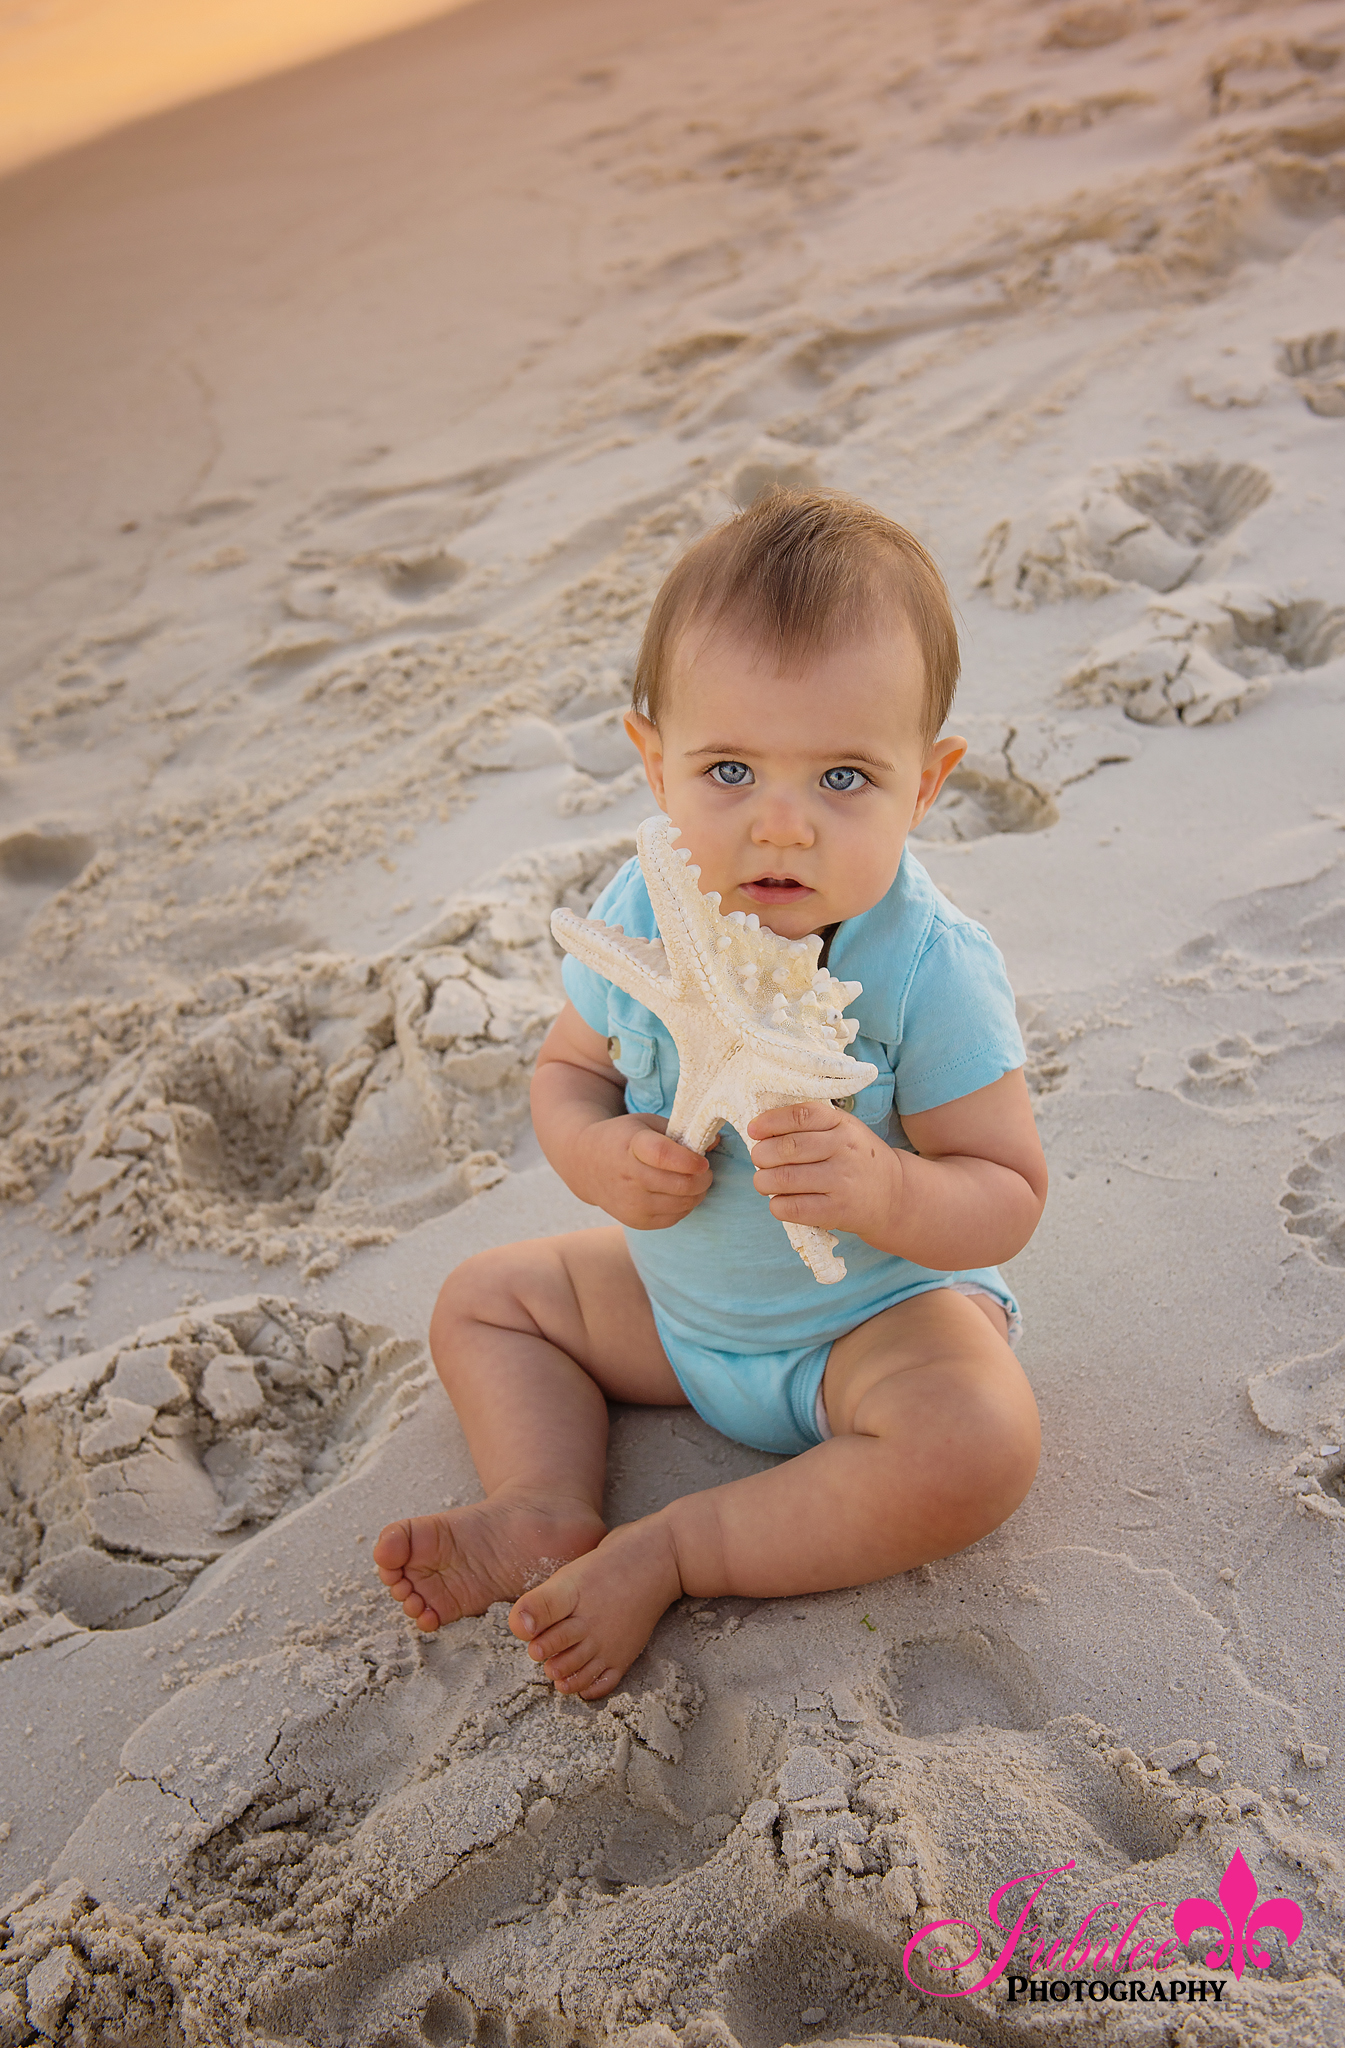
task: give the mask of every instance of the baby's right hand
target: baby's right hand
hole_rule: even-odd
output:
[[[703,1201],[712,1183],[708,1159],[666,1136],[664,1118],[630,1113],[592,1123],[585,1134],[586,1178],[593,1193],[589,1197],[617,1221],[638,1230],[663,1229],[679,1222]]]

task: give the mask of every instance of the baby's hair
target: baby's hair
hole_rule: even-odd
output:
[[[910,532],[870,506],[841,493],[775,487],[694,543],[675,565],[654,600],[639,653],[632,694],[633,708],[657,723],[676,644],[691,622],[727,627],[768,645],[782,661],[830,650],[865,631],[886,602],[895,602],[910,624],[923,657],[927,697],[925,732],[932,739],[948,717],[961,668],[952,602],[942,576],[928,552]]]

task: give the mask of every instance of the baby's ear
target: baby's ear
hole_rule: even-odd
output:
[[[647,779],[653,795],[661,809],[664,804],[663,747],[657,726],[645,714],[632,710],[625,715],[624,726],[628,736],[641,755]]]
[[[948,777],[956,768],[968,751],[968,743],[965,738],[954,735],[945,735],[932,743],[927,752],[921,776],[917,801],[912,819],[912,825],[918,825],[931,809]]]

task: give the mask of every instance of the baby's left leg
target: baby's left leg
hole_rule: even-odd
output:
[[[961,1550],[1001,1524],[1023,1500],[1033,1480],[1040,1451],[1039,1419],[1030,1387],[1004,1337],[1004,1314],[995,1306],[942,1288],[888,1308],[832,1345],[822,1389],[833,1438],[766,1472],[682,1498],[653,1515],[614,1529],[593,1549],[520,1598],[509,1623],[560,1689],[595,1699],[612,1690],[633,1658],[632,1632],[646,1642],[661,1612],[680,1595],[792,1596],[866,1583]]]

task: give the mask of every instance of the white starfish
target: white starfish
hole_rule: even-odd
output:
[[[878,1077],[876,1068],[845,1053],[859,1026],[840,1014],[861,992],[861,983],[839,981],[818,965],[822,940],[817,934],[794,942],[761,927],[755,915],[720,913],[718,893],[701,894],[688,850],[672,846],[678,828],[661,815],[639,826],[637,850],[659,930],[660,940],[648,941],[561,908],[552,913],[551,928],[560,945],[643,1004],[667,1026],[679,1053],[680,1077],[667,1127],[670,1137],[702,1153],[725,1122],[750,1145],[746,1127],[759,1113],[795,1103],[851,1097]],[[847,1272],[843,1260],[834,1256],[835,1235],[816,1226],[785,1223],[783,1229],[819,1283],[836,1282]]]

